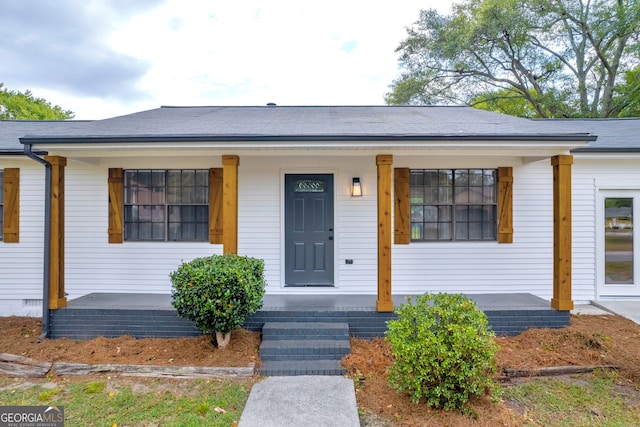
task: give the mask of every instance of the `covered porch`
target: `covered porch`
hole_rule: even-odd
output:
[[[147,337],[177,337],[202,335],[191,322],[178,317],[171,304],[171,295],[165,294],[93,293],[69,301],[66,307],[51,311],[49,338],[68,337],[74,339],[90,339],[101,336],[110,337],[129,335],[140,338]],[[383,336],[386,329],[386,322],[396,316],[391,312],[379,312],[376,308],[376,295],[272,295],[266,294],[263,307],[246,321],[244,327],[254,331],[260,331],[265,322],[339,322],[348,323],[351,337],[370,338]],[[480,294],[468,295],[486,315],[490,325],[497,335],[514,335],[530,328],[560,328],[568,325],[570,314],[569,310],[559,310],[549,307],[548,301],[527,293],[508,294]],[[393,295],[393,302],[396,307],[406,302],[406,295]]]

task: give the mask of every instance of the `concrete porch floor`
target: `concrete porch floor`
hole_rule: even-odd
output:
[[[261,310],[291,310],[314,311],[376,311],[376,295],[342,295],[332,294],[280,295],[268,294],[263,297],[264,304]],[[132,310],[156,310],[173,309],[170,294],[103,293],[93,293],[68,301],[67,309],[109,309]],[[543,299],[527,293],[515,293],[513,294],[472,294],[466,295],[477,303],[479,309],[483,311],[492,310],[550,310],[550,303]],[[406,302],[407,295],[393,295],[395,308]]]

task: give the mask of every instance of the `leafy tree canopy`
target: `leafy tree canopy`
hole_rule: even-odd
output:
[[[18,91],[13,91],[8,89],[0,82],[0,119],[5,120],[66,120],[74,118],[74,113],[69,110],[64,110],[57,105],[53,106],[43,98],[37,98],[28,90],[23,93]]]
[[[440,15],[434,10],[422,10],[418,21],[408,31],[408,36],[397,48],[403,72],[390,86],[391,90],[385,97],[388,104],[437,104],[464,103],[490,110],[531,117],[613,117],[637,115],[640,109],[640,31],[640,3],[636,0],[465,0],[455,5],[451,15]]]

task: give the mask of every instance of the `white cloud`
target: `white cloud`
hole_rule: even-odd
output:
[[[406,35],[405,28],[417,20],[421,8],[434,7],[444,14],[450,10],[451,0],[405,0],[391,3],[359,0],[311,2],[276,0],[265,1],[247,0],[237,2],[168,0],[161,4],[151,0],[145,10],[139,8],[128,14],[119,13],[106,1],[77,4],[85,19],[109,21],[85,27],[85,32],[95,28],[97,33],[86,35],[87,39],[101,41],[93,44],[84,43],[83,52],[91,48],[104,50],[93,55],[106,65],[104,75],[90,82],[97,86],[85,94],[62,85],[46,85],[47,77],[19,82],[27,87],[13,87],[10,81],[4,81],[7,87],[18,90],[31,89],[35,94],[76,112],[76,118],[102,118],[165,105],[263,105],[271,101],[283,105],[345,105],[381,104],[388,86],[398,73],[396,47]],[[107,86],[98,91],[103,79],[108,80],[112,69],[127,77],[121,88]],[[110,84],[117,84],[117,72]],[[83,79],[90,78],[78,70]],[[110,59],[121,65],[109,64]]]

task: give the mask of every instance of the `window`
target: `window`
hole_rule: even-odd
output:
[[[423,169],[425,170],[410,170],[410,215],[411,241],[495,241],[497,237],[497,169]]]
[[[4,218],[4,171],[0,169],[0,240],[4,239],[3,238],[3,230],[4,226],[3,222]]]
[[[124,170],[124,240],[133,241],[209,241],[209,170]]]

